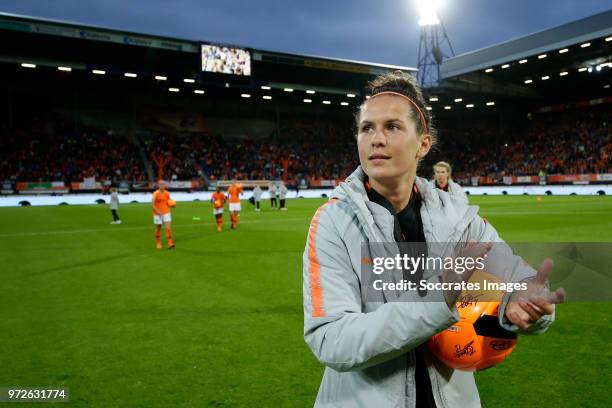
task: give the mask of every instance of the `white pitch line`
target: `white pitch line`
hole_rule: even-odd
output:
[[[4,238],[23,237],[28,236],[51,235],[76,234],[107,232],[131,231],[138,230],[147,230],[151,229],[155,226],[153,224],[149,226],[131,227],[111,227],[107,229],[93,229],[71,230],[44,231],[40,232],[16,233],[4,234],[0,234],[0,239]],[[196,224],[173,224],[173,227],[200,227],[216,225],[216,222],[204,222]],[[238,222],[241,224],[245,224],[265,222],[273,222],[277,220],[266,219],[268,220],[246,220]],[[309,216],[310,217],[292,218],[281,219],[283,221],[294,221],[311,219],[313,217]]]

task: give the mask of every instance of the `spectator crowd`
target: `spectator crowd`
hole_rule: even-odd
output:
[[[293,119],[280,124],[275,134],[267,138],[250,138],[228,139],[218,135],[192,134],[154,134],[135,136],[123,133],[82,126],[77,131],[59,123],[36,120],[8,131],[0,130],[0,181],[81,181],[88,178],[115,183],[120,181],[139,182],[148,180],[148,165],[154,176],[172,180],[280,179],[313,181],[345,178],[358,164],[354,126],[351,120],[329,120],[314,123],[303,119]],[[536,175],[541,171],[548,174],[612,173],[612,143],[609,110],[579,110],[558,114],[539,115],[528,122],[524,129],[517,131],[501,131],[485,121],[466,126],[439,124],[439,147],[419,169],[423,176],[431,176],[429,162],[444,160],[453,164],[453,178],[463,181],[475,176],[500,179],[504,176]]]

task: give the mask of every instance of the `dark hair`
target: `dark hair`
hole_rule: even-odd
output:
[[[367,101],[367,97],[374,96],[383,92],[395,92],[410,98],[422,113],[425,123],[423,123],[421,116],[414,107],[411,111],[411,117],[415,122],[417,126],[417,131],[419,135],[423,134],[427,132],[430,136],[432,140],[432,147],[437,143],[437,131],[434,126],[430,112],[426,109],[427,105],[420,89],[415,79],[412,75],[397,70],[385,73],[378,76],[368,83],[366,89],[366,98],[360,106],[355,114],[355,120],[357,127],[360,119],[360,112],[362,107]]]

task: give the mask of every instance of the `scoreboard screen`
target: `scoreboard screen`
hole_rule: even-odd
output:
[[[201,53],[202,71],[207,72],[247,76],[251,76],[251,52],[245,49],[227,47],[208,44],[201,44]]]

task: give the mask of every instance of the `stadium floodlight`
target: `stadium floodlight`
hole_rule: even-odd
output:
[[[494,106],[495,104],[495,102],[491,101],[490,101],[486,103],[486,106]]]
[[[171,92],[176,92],[174,93],[181,91],[179,90],[181,89],[172,87],[168,89]]]
[[[356,95],[351,93],[347,93],[347,97],[350,98],[355,98]]]
[[[609,89],[610,88],[610,84],[606,84],[606,86],[605,84],[603,88],[605,89]]]
[[[612,41],[612,37],[607,37],[606,39],[605,37],[605,42],[607,42]]]
[[[440,67],[443,61],[450,57],[454,57],[455,53],[445,28],[438,15],[438,11],[443,6],[444,0],[413,0],[419,15],[418,25],[420,26],[420,38],[418,50],[417,69],[417,80],[421,89],[437,87],[441,78],[440,71]]]
[[[263,90],[271,90],[271,87],[270,86],[262,85],[260,88]]]
[[[438,16],[438,11],[442,5],[442,0],[416,0],[416,6],[420,16],[418,24],[421,26],[437,25],[441,23]]]
[[[265,100],[271,100],[272,98],[272,96],[266,95],[264,95],[263,98]]]
[[[251,96],[250,94],[246,93],[242,93],[241,96],[243,98],[250,98]]]
[[[430,97],[429,100],[431,102],[437,102],[439,100],[438,97]]]
[[[519,61],[519,64],[524,64],[528,62],[528,61],[527,59],[523,59]]]
[[[559,76],[560,74],[560,76],[564,76],[568,75],[568,72],[566,71],[562,71],[564,72],[560,72]]]
[[[461,102],[464,100],[461,98],[458,98],[454,99],[454,102],[459,103],[457,102]]]
[[[188,83],[195,83],[195,80],[191,78],[185,78],[184,77],[183,82]]]
[[[594,68],[590,67],[586,70],[590,73],[594,70],[592,69]]]
[[[314,94],[317,93],[313,90],[306,90],[306,93],[309,94]]]
[[[580,72],[582,72],[587,71],[587,67],[582,67],[577,70]]]
[[[493,68],[489,68],[484,71],[487,73],[489,73],[494,71],[494,70]]]
[[[153,78],[155,78],[155,80],[161,81],[165,81],[167,80],[167,76],[157,75]]]
[[[559,50],[559,54],[563,54],[568,52],[569,50],[568,48],[564,48],[564,49]]]
[[[428,106],[426,106],[426,110],[429,111],[433,110],[432,109],[432,107]]]
[[[21,63],[21,67],[28,68],[36,68],[36,64],[28,63]]]
[[[584,43],[579,46],[582,48],[586,48],[590,46],[592,44],[589,42],[585,43]]]
[[[72,70],[72,68],[70,67],[63,66],[59,66],[56,68],[60,71],[67,72],[71,72]]]
[[[292,92],[295,91],[291,88],[284,88],[284,91],[287,92]]]
[[[95,69],[91,71],[93,72],[92,73],[96,75],[105,75],[106,73],[107,72],[103,70],[99,70]]]
[[[348,106],[349,104],[350,103],[344,101],[339,104],[342,106]]]
[[[127,77],[132,78],[136,78],[137,76],[137,74],[135,73],[126,72],[125,74],[124,72],[124,76]]]
[[[331,103],[329,100],[323,100],[322,103],[328,105],[332,104]]]
[[[547,57],[547,54],[540,54],[542,55],[538,55],[538,59],[543,59]]]
[[[529,84],[533,82],[531,79],[526,80],[524,82],[525,84]]]
[[[200,95],[205,93],[204,90],[197,89],[195,90],[194,91],[195,94],[200,94]]]
[[[501,66],[502,69],[506,69],[510,67],[510,64],[505,64]]]
[[[476,105],[472,104],[467,104],[466,107],[467,108],[469,109],[474,107]]]
[[[599,71],[597,72],[601,71],[602,67],[602,65],[598,65],[597,67],[596,65],[596,71]]]
[[[550,76],[542,76],[541,78],[542,80],[546,80],[550,79]]]
[[[303,102],[306,103],[312,103],[312,100],[310,99],[303,99]]]
[[[450,106],[444,106],[444,109],[446,110],[450,110],[453,108]]]

